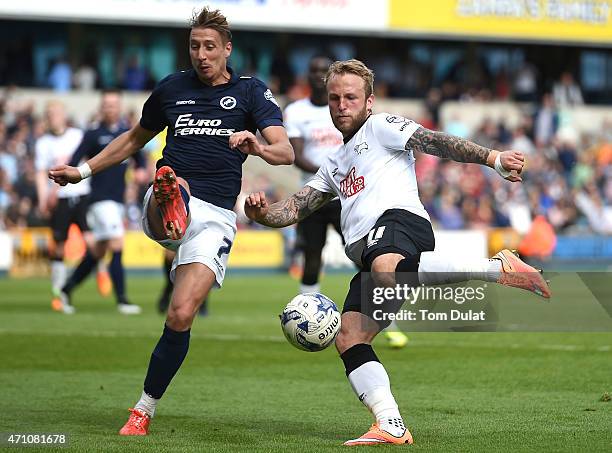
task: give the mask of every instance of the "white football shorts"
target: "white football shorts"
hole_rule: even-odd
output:
[[[174,281],[176,268],[180,265],[192,263],[202,263],[214,272],[217,286],[221,287],[223,282],[230,250],[234,242],[236,231],[236,215],[233,211],[222,208],[190,195],[189,207],[191,218],[189,225],[183,237],[179,240],[166,239],[157,241],[153,236],[147,218],[147,207],[153,191],[152,185],[146,193],[143,202],[142,228],[146,235],[168,249],[176,251],[176,256],[173,262],[169,278]]]
[[[106,240],[124,237],[124,208],[123,204],[110,200],[106,200],[92,203],[89,207],[87,213],[87,222],[91,230],[96,241]]]

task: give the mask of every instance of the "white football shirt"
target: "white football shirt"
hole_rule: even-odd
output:
[[[315,166],[320,167],[330,153],[336,150],[342,143],[342,134],[334,127],[329,110],[328,106],[316,106],[308,99],[301,99],[287,106],[284,112],[284,124],[289,138],[302,138],[304,142],[303,156]],[[304,183],[314,175],[309,173],[302,171],[302,182]]]
[[[38,139],[35,146],[35,166],[37,171],[46,171],[54,166],[68,163],[72,155],[76,150],[80,144],[84,133],[80,129],[74,128],[67,128],[63,134],[58,136],[48,133],[45,134]],[[85,179],[76,184],[69,184],[58,188],[57,194],[58,198],[68,198],[90,194],[90,179]]]
[[[372,114],[349,141],[330,155],[307,185],[319,191],[338,195],[342,204],[341,227],[348,248],[367,234],[381,215],[388,209],[404,209],[429,220],[429,216],[419,198],[415,170],[415,159],[412,151],[404,149],[407,142],[420,125],[403,117],[386,113]]]

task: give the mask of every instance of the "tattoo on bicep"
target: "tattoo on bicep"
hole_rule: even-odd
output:
[[[307,186],[285,200],[271,205],[264,220],[266,225],[277,227],[290,225],[300,221],[331,200],[334,196],[333,194],[322,192]]]
[[[421,126],[411,137],[406,144],[406,149],[411,149],[443,158],[448,158],[460,162],[486,164],[490,149],[464,139],[441,132],[432,131]]]

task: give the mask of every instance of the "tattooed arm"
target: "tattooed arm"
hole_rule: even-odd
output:
[[[511,181],[522,181],[519,175],[522,170],[524,163],[524,157],[522,153],[518,151],[507,151],[501,152],[484,147],[477,144],[461,138],[441,132],[433,131],[420,126],[406,143],[406,150],[411,149],[442,158],[448,158],[458,162],[482,164],[494,168],[501,174],[495,163],[499,155],[500,163],[503,168],[501,170],[511,171],[515,170],[516,174],[513,173],[507,176],[501,175]]]
[[[298,192],[286,199],[270,205],[267,202],[264,192],[258,192],[250,194],[245,201],[245,213],[251,219],[259,223],[270,227],[277,228],[284,227],[299,222],[334,198],[334,194],[319,191],[309,186],[305,186]]]

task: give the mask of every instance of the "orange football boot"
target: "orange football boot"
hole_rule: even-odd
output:
[[[59,298],[61,297],[53,297],[51,303],[51,307],[53,311],[59,311],[57,312],[63,311],[63,304],[61,299]]]
[[[129,408],[129,410],[131,413],[127,421],[124,425],[119,432],[120,435],[127,436],[144,436],[148,434],[148,429],[150,422],[150,416],[136,409]]]
[[[178,240],[182,238],[187,227],[187,211],[179,186],[175,172],[168,166],[161,166],[156,173],[153,185],[153,192],[161,212],[165,231],[168,239]]]
[[[112,281],[109,274],[107,270],[103,270],[97,272],[96,278],[97,288],[100,295],[104,297],[108,297],[112,291]]]
[[[404,433],[401,437],[397,437],[386,431],[380,428],[379,423],[374,423],[365,434],[358,438],[346,441],[343,445],[348,446],[374,445],[383,444],[413,444],[413,439],[411,433],[406,429],[404,427]]]
[[[551,294],[548,284],[541,274],[542,271],[535,268],[522,261],[515,252],[505,249],[493,256],[493,259],[499,259],[502,264],[502,273],[497,282],[503,285],[523,289],[534,293],[545,298],[550,298]]]

